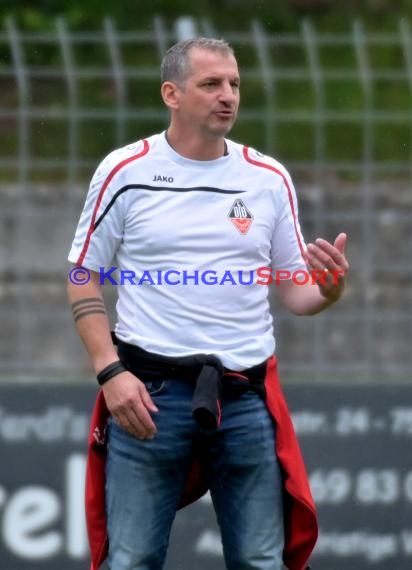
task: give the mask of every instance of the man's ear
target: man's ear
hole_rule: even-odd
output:
[[[165,81],[161,86],[161,95],[166,106],[171,109],[179,109],[179,93],[180,91],[178,86],[174,83],[170,81]]]

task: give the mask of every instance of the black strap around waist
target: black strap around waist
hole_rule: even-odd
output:
[[[195,386],[192,408],[193,415],[200,426],[206,429],[216,429],[220,423],[221,401],[223,391],[227,391],[232,394],[242,393],[248,390],[256,391],[264,400],[266,396],[264,384],[266,372],[266,361],[253,367],[239,372],[230,370],[224,367],[219,359],[215,355],[198,354],[182,357],[171,357],[148,352],[135,345],[128,344],[118,339],[112,334],[114,342],[118,347],[119,358],[126,367],[143,382],[167,378],[188,380],[193,382]]]

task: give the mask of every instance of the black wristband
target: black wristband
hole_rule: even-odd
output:
[[[127,369],[120,360],[119,360],[112,363],[107,366],[97,374],[97,380],[100,386],[102,385],[115,376],[123,372],[127,371]]]

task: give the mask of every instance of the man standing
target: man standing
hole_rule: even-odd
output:
[[[321,239],[306,246],[300,231],[295,192],[289,174],[277,161],[225,138],[238,116],[240,77],[232,47],[222,40],[200,38],[178,43],[168,51],[162,63],[162,97],[171,114],[168,130],[111,153],[100,165],[93,178],[69,256],[71,263],[88,271],[91,280],[81,286],[69,282],[68,292],[78,332],[85,344],[97,374],[108,413],[105,507],[107,512],[108,558],[111,570],[162,570],[172,524],[196,455],[210,491],[220,527],[226,565],[229,570],[281,570],[284,562],[292,570],[303,570],[316,536],[316,519],[303,468],[297,459],[295,475],[287,456],[295,444],[284,445],[285,414],[275,371],[275,342],[267,288],[257,281],[259,267],[288,276],[298,271],[321,277],[302,282],[286,277],[275,282],[281,300],[294,314],[317,314],[338,300],[344,289],[348,265],[344,253],[346,234],[340,234],[333,244]],[[300,553],[292,548],[285,516],[290,507],[284,496],[289,476],[303,487],[303,496],[298,499],[312,515]],[[116,334],[118,349],[114,347],[100,286],[114,264],[119,270]]]

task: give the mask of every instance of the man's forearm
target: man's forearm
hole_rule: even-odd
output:
[[[74,321],[78,332],[89,354],[96,373],[100,372],[105,366],[119,359],[113,344],[110,332],[110,327],[106,309],[100,287],[92,278],[86,285],[75,285],[69,281],[68,288],[68,296],[72,311]]]
[[[295,284],[291,281],[283,287],[281,295],[282,300],[285,305],[292,312],[297,315],[314,315],[324,310],[334,303],[338,299],[328,299],[322,295],[317,285],[309,283],[305,284]]]

